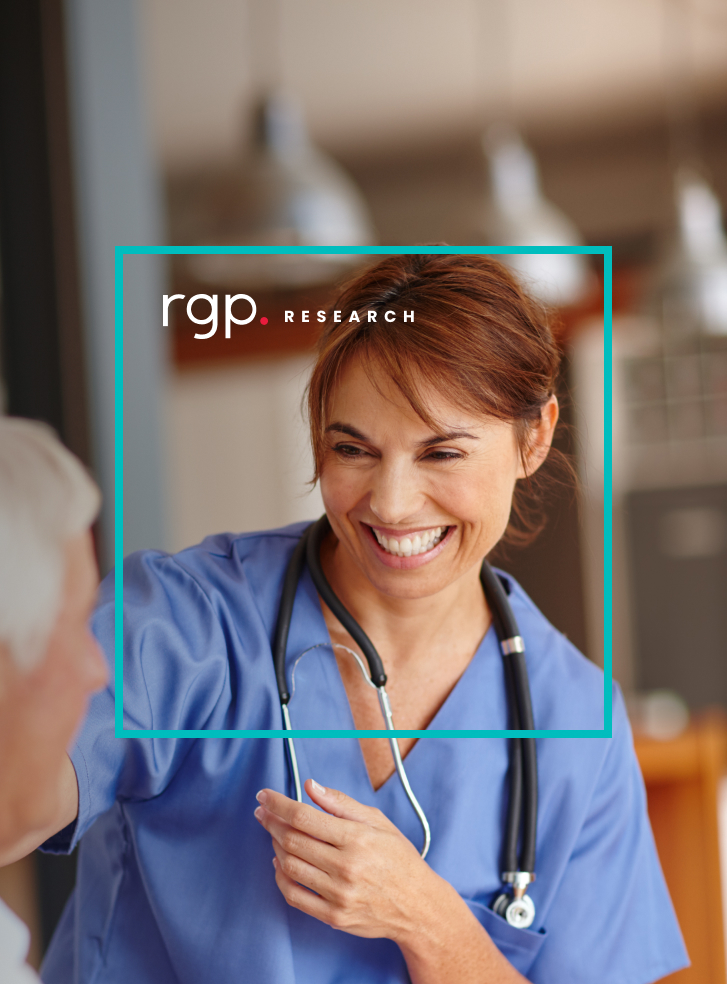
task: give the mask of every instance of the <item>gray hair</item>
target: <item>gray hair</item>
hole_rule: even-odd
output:
[[[82,465],[60,442],[49,427],[34,421],[0,416],[0,639],[21,669],[30,669],[41,660],[60,609],[65,573],[65,544],[71,538],[84,532],[93,522],[100,505],[99,490]]]

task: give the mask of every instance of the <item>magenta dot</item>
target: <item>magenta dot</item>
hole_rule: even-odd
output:
[[[261,324],[265,325],[268,323],[268,319],[267,317],[263,317],[259,320]]]

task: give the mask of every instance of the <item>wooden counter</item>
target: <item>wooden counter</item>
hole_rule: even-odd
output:
[[[720,869],[718,814],[718,784],[727,767],[727,719],[717,713],[701,718],[675,739],[661,741],[635,735],[635,747],[646,785],[649,813],[662,866],[693,966],[663,979],[678,984],[725,984],[725,944]]]

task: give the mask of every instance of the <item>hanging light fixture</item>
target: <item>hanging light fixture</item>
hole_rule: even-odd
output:
[[[540,186],[537,163],[533,152],[528,148],[513,122],[516,117],[513,95],[515,25],[510,0],[478,0],[479,42],[487,54],[480,61],[481,70],[488,73],[480,77],[480,84],[494,102],[494,117],[498,122],[491,124],[482,137],[481,144],[488,167],[490,194],[481,229],[490,248],[507,248],[513,251],[501,257],[519,276],[536,296],[547,304],[570,305],[582,299],[592,278],[585,257],[567,250],[583,245],[583,240],[573,222],[544,197]],[[565,252],[526,253],[521,250],[550,250]]]
[[[206,255],[190,258],[196,277],[210,282],[242,280],[262,286],[298,287],[328,281],[359,260],[359,252],[377,241],[364,197],[346,171],[311,140],[300,105],[292,96],[277,92],[261,99],[254,109],[252,147],[242,166],[238,201],[229,209],[226,219],[226,231],[219,245],[285,249],[291,247],[351,249],[352,253],[308,254],[289,254],[273,256]]]
[[[289,245],[319,247],[358,248],[373,244],[375,238],[371,221],[363,196],[343,168],[311,141],[300,106],[292,97],[277,93],[262,100],[256,109],[254,144],[248,178],[247,211],[242,221],[245,237],[262,245]]]
[[[666,340],[676,344],[700,336],[727,336],[727,238],[723,229],[720,203],[712,189],[696,172],[682,168],[677,173],[675,184],[675,200],[677,219],[677,235],[657,274],[652,304],[663,328]]]
[[[248,4],[250,36],[257,40],[248,55],[259,94],[246,119],[252,123],[247,151],[239,166],[233,194],[226,195],[215,236],[216,245],[235,247],[310,248],[360,251],[377,242],[373,224],[364,197],[348,173],[311,139],[300,102],[293,94],[294,81],[286,77],[286,31],[290,29],[284,0],[253,0]],[[242,282],[261,287],[302,287],[331,280],[360,260],[356,253],[225,256],[200,256],[190,259],[197,277],[210,281]]]
[[[482,138],[482,144],[489,166],[491,200],[485,223],[488,246],[513,249],[503,259],[527,284],[536,296],[548,304],[569,305],[578,301],[585,293],[589,279],[589,271],[584,256],[566,251],[570,248],[581,246],[583,241],[572,221],[542,195],[535,157],[512,125],[498,124],[490,127]],[[561,249],[565,252],[524,253],[519,250],[542,250]]]

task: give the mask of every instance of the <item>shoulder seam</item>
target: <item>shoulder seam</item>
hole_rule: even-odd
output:
[[[194,584],[197,589],[204,598],[211,612],[215,613],[215,608],[209,595],[195,575],[176,559],[178,555],[171,555],[167,554],[166,558]],[[218,693],[215,699],[214,704],[213,711],[210,712],[210,716],[219,703],[226,684],[229,680],[229,664],[228,664]],[[147,698],[149,699],[148,689],[142,665],[142,676],[147,694]],[[150,702],[150,709],[153,718],[153,709]]]

